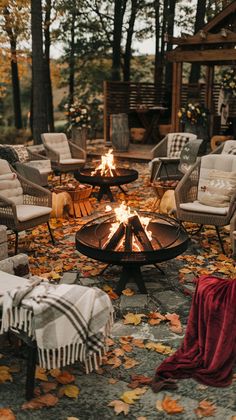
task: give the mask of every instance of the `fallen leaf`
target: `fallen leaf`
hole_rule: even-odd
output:
[[[165,316],[168,321],[170,321],[170,323],[169,327],[171,330],[172,331],[177,334],[182,334],[183,330],[180,319],[179,320],[179,315],[178,315],[174,313],[173,314],[167,313]]]
[[[114,408],[114,410],[117,416],[118,415],[121,413],[125,413],[123,414],[126,415],[129,413],[129,405],[126,403],[120,400],[113,400],[107,405]]]
[[[145,348],[149,349],[150,350],[154,350],[159,353],[162,354],[172,354],[173,352],[172,348],[170,346],[166,346],[160,343],[150,342],[149,342],[145,344]]]
[[[119,342],[122,344],[125,344],[131,342],[133,338],[132,336],[122,336],[119,338]]]
[[[58,393],[58,396],[62,397],[60,396],[66,395],[67,397],[77,399],[79,394],[79,389],[76,385],[72,385],[68,384],[61,387]]]
[[[119,298],[118,294],[116,293],[112,290],[107,293],[110,298],[110,299],[115,300]]]
[[[118,381],[118,379],[112,378],[111,377],[108,381],[109,384],[113,384],[112,385],[117,383]]]
[[[134,349],[133,348],[129,343],[124,344],[122,345],[122,349],[126,352],[130,352]]]
[[[106,364],[111,365],[112,365],[112,369],[117,368],[120,366],[121,366],[122,362],[118,357],[115,357],[108,359],[106,363]]]
[[[112,339],[108,337],[108,339],[107,337],[105,341],[107,346],[111,346],[115,345],[114,339],[113,341]]]
[[[142,416],[141,417],[137,417],[136,420],[147,420],[147,418]]]
[[[154,326],[155,325],[159,325],[161,321],[160,319],[149,319],[148,322],[148,324]]]
[[[58,397],[55,396],[51,394],[44,394],[44,395],[34,398],[31,400],[24,403],[21,407],[23,410],[26,409],[39,409],[43,407],[52,407],[56,405],[58,401]]]
[[[134,290],[130,289],[131,288],[127,288],[123,290],[122,293],[123,295],[128,296],[133,296],[135,294]]]
[[[163,412],[164,411],[162,405],[162,401],[161,400],[157,400],[156,403],[156,409],[159,411]]]
[[[71,374],[67,371],[62,371],[60,375],[56,376],[56,380],[60,383],[66,385],[64,384],[68,384],[74,381],[75,381],[75,376]]]
[[[212,403],[206,400],[201,400],[203,401],[199,402],[198,407],[194,410],[198,418],[214,416],[216,411],[216,406]]]
[[[145,347],[144,343],[142,339],[133,339],[132,344],[137,347],[140,348],[145,348]]]
[[[51,369],[49,372],[50,375],[55,378],[61,374],[61,370],[57,368],[55,369]]]
[[[132,324],[137,325],[141,323],[142,321],[142,317],[146,317],[146,315],[144,314],[139,314],[129,313],[124,316],[124,324]]]
[[[67,419],[65,420],[79,420],[79,418],[73,417],[67,417]]]
[[[175,414],[179,413],[184,412],[184,407],[179,404],[177,400],[173,399],[168,395],[166,395],[162,401],[162,403],[161,405],[163,410],[165,411],[169,414]]]
[[[129,369],[132,368],[137,365],[140,364],[139,362],[134,359],[126,357],[125,356],[125,361],[123,365],[125,369]]]
[[[166,317],[159,312],[150,312],[148,315],[149,318],[152,319],[160,319],[162,321],[166,320]]]
[[[3,383],[7,381],[11,381],[12,382],[13,380],[12,375],[10,373],[10,368],[7,366],[2,365],[1,367],[0,365],[0,383]]]
[[[139,400],[141,395],[145,393],[147,389],[145,387],[143,388],[137,388],[131,391],[127,391],[122,394],[121,398],[125,403],[130,404],[135,404],[135,400]]]
[[[131,375],[131,380],[134,381],[138,382],[140,386],[141,385],[146,385],[151,383],[152,382],[152,378],[150,378],[146,376],[142,375],[138,375],[134,374],[135,375]]]
[[[16,417],[13,412],[10,408],[0,408],[0,420],[16,420]]]
[[[47,393],[57,388],[57,383],[53,382],[42,382],[41,385],[41,387],[44,393]]]
[[[118,356],[123,356],[125,352],[126,351],[122,348],[116,348],[115,350],[114,348],[113,354],[114,352],[115,356],[120,357]]]
[[[35,377],[37,379],[43,381],[48,381],[48,378],[46,373],[46,369],[42,368],[38,366],[36,366]]]

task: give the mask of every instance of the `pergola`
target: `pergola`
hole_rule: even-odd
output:
[[[183,62],[194,63],[207,66],[205,92],[204,99],[205,105],[209,110],[213,110],[214,78],[214,67],[221,65],[236,65],[236,0],[234,0],[218,14],[207,24],[193,36],[188,35],[178,38],[172,37],[172,43],[178,46],[173,50],[166,53],[166,58],[173,63],[172,108],[171,119],[172,131],[179,131],[179,119],[177,115],[178,111],[181,106],[182,76],[183,66]]]

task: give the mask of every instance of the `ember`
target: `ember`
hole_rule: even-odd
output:
[[[105,176],[116,176],[116,172],[115,170],[116,168],[114,162],[114,157],[112,153],[113,151],[112,149],[108,149],[110,150],[103,156],[101,156],[101,163],[91,174],[92,176],[96,175]]]

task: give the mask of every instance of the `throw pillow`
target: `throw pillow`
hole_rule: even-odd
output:
[[[182,149],[187,142],[189,141],[189,138],[178,134],[176,134],[172,139],[169,153],[169,157],[174,158],[180,158],[181,153]]]
[[[202,204],[215,207],[228,207],[232,195],[236,190],[236,172],[229,172],[218,170],[211,170],[208,175],[205,185],[201,187],[202,194],[199,198],[199,202]]]
[[[28,161],[29,159],[29,154],[26,147],[23,145],[11,145],[12,149],[17,153],[19,162],[23,163]]]

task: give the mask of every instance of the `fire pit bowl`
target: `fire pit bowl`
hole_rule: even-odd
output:
[[[95,186],[99,186],[100,188],[97,199],[100,201],[103,195],[107,195],[111,201],[115,201],[112,193],[110,187],[114,186],[118,186],[122,192],[126,192],[120,186],[135,181],[138,177],[138,171],[131,169],[120,168],[116,168],[114,176],[104,176],[98,173],[94,174],[95,170],[94,168],[89,168],[85,169],[82,169],[74,174],[75,178],[82,183],[86,183]]]
[[[147,212],[138,212],[138,216],[149,218],[148,229],[152,234],[152,240],[148,239],[136,216],[131,218],[131,225],[125,225],[125,228],[121,224],[113,236],[109,238],[111,225],[116,222],[116,217],[113,213],[106,216],[102,216],[92,220],[83,226],[76,234],[76,249],[86,256],[109,264],[122,266],[122,273],[116,291],[119,295],[125,287],[125,284],[132,278],[135,280],[141,293],[147,293],[147,291],[142,277],[140,268],[142,265],[155,264],[174,258],[186,250],[188,246],[188,235],[185,229],[181,226],[177,220],[160,214]],[[135,251],[133,244],[137,239],[137,243]]]

